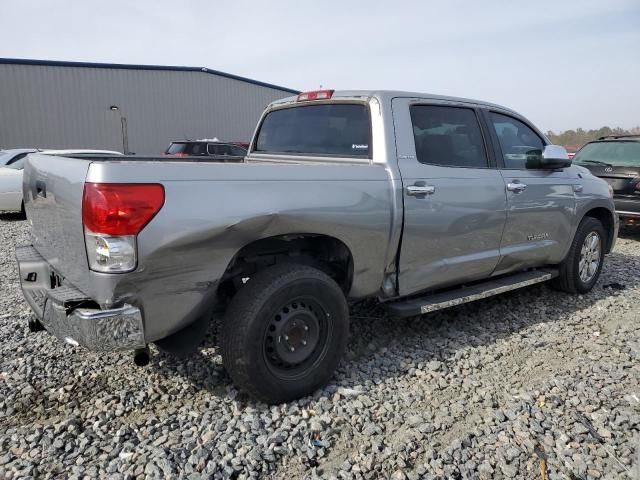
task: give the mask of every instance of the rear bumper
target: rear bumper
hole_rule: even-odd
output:
[[[26,300],[47,331],[63,342],[73,345],[79,345],[95,351],[129,350],[146,346],[141,310],[136,307],[126,304],[114,309],[103,310],[95,307],[95,303],[78,289],[64,281],[60,282],[46,261],[32,245],[16,247],[16,254],[22,290]]]

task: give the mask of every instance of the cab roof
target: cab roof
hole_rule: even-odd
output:
[[[389,90],[337,90],[332,93],[331,100],[336,99],[342,99],[367,100],[372,98],[376,98],[382,102],[389,102],[394,98],[415,98],[456,103],[462,103],[488,107],[498,108],[519,115],[518,113],[511,109],[494,103],[461,97],[448,96],[435,94],[405,91]],[[297,101],[298,95],[280,99],[271,103],[269,107],[276,107],[281,105],[298,103]],[[312,100],[304,103],[313,103],[314,100]]]

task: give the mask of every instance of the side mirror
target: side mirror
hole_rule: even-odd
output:
[[[543,151],[538,150],[534,150],[527,152],[527,156],[526,167],[530,169],[546,169],[553,170],[567,168],[572,164],[572,160],[569,158],[565,148],[558,145],[546,145]]]

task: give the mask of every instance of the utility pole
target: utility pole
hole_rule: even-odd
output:
[[[123,152],[126,156],[129,153],[128,142],[127,119],[122,113],[117,105],[110,105],[110,111],[117,112],[120,118],[121,126],[122,140],[122,144]]]

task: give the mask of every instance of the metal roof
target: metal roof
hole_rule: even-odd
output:
[[[26,65],[43,66],[69,67],[114,69],[139,70],[176,71],[188,71],[205,73],[224,77],[260,86],[274,89],[295,94],[301,93],[296,90],[267,83],[204,67],[171,66],[153,65],[122,64],[108,63],[100,63],[64,61],[26,59],[0,58],[0,64]]]

